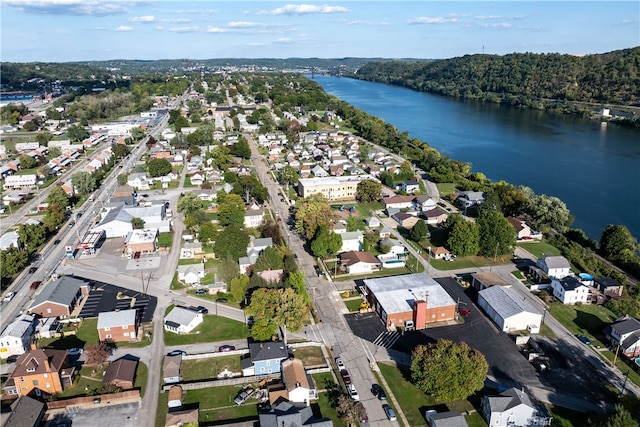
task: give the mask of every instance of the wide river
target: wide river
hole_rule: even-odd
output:
[[[316,75],[315,80],[329,93],[385,121],[427,143],[449,157],[471,163],[474,171],[483,173],[493,181],[504,180],[515,185],[524,185],[532,188],[536,193],[556,196],[565,202],[575,218],[573,227],[582,229],[592,238],[598,240],[606,224],[622,224],[627,226],[634,236],[640,239],[640,132],[591,120],[561,116],[556,114],[475,102],[465,102],[414,91],[404,88],[352,79]]]

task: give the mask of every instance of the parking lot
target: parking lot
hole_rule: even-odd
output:
[[[138,419],[140,410],[141,402],[133,402],[129,403],[100,405],[93,407],[73,407],[65,412],[54,415],[50,419],[45,425],[47,427],[69,426],[78,427],[109,427],[116,425],[119,427],[135,427],[148,424],[147,420],[142,420]]]
[[[129,259],[123,255],[123,239],[113,238],[105,240],[95,254],[90,256],[81,256],[75,260],[76,263],[85,266],[98,268],[102,270],[117,271],[121,273],[140,274],[140,272],[148,272],[155,271],[163,265],[162,261],[166,257],[166,253],[144,254],[138,259]]]
[[[80,318],[92,318],[97,317],[100,312],[108,312],[118,310],[125,310],[133,308],[137,309],[142,322],[151,322],[157,303],[157,298],[148,295],[144,295],[140,292],[100,282],[94,282],[93,288],[86,300],[79,314]],[[89,281],[90,279],[79,278]]]

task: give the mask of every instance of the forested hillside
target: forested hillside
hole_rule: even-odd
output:
[[[477,99],[508,104],[545,108],[543,101],[548,99],[631,106],[640,106],[640,47],[607,53],[580,57],[571,55],[519,53],[502,56],[481,54],[428,62],[374,62],[364,65],[354,76],[359,79],[404,86],[414,90],[470,99]]]

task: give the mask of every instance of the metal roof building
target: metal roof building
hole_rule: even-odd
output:
[[[532,333],[538,333],[542,320],[542,314],[531,304],[518,294],[511,287],[499,286],[492,286],[479,292],[478,297],[478,304],[483,309],[502,331],[506,332],[520,330],[528,330]]]

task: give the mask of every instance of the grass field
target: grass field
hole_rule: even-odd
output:
[[[37,343],[38,347],[41,348],[49,346],[58,349],[68,349],[76,347],[80,347],[83,348],[97,344],[99,338],[97,328],[97,318],[93,318],[91,319],[84,319],[77,330],[75,335],[66,335],[60,338],[43,339],[39,339]]]
[[[303,347],[298,347],[293,349],[293,352],[296,359],[302,360],[305,367],[316,366],[326,366],[325,360],[321,348],[316,346],[307,346]]]
[[[240,355],[232,355],[228,356],[224,356],[190,360],[182,360],[181,373],[184,381],[201,380],[216,378],[218,374],[226,368],[232,372],[240,372],[241,368]],[[218,349],[213,349],[214,351]]]
[[[546,254],[557,255],[561,255],[560,250],[549,244],[544,242],[527,242],[525,243],[521,242],[516,245],[529,252],[538,258],[543,256]]]
[[[158,246],[161,247],[171,247],[172,245],[173,237],[173,233],[160,233],[159,237],[158,238]]]
[[[604,340],[603,332],[606,326],[615,320],[615,315],[604,307],[593,305],[572,306],[559,303],[553,303],[549,305],[549,312],[573,334],[584,334],[588,335],[594,340]],[[593,341],[594,345],[603,345],[602,342]]]
[[[441,197],[457,192],[456,184],[452,183],[440,183],[436,184],[436,188],[437,187]]]
[[[211,314],[204,316],[204,321],[199,325],[189,334],[177,334],[165,330],[164,335],[165,345],[171,346],[232,340],[245,338],[249,336],[248,328],[244,323]]]
[[[347,308],[350,312],[354,312],[359,311],[360,307],[360,306],[363,301],[361,298],[357,298],[359,299],[345,300],[344,299],[344,303]]]
[[[232,403],[241,388],[240,386],[223,386],[219,387],[191,390],[187,390],[183,397],[183,405],[198,404],[200,412],[200,422],[206,425],[210,425],[224,421],[229,421],[243,419],[254,418],[257,420],[258,415],[256,401],[251,398],[245,404],[238,406]]]

